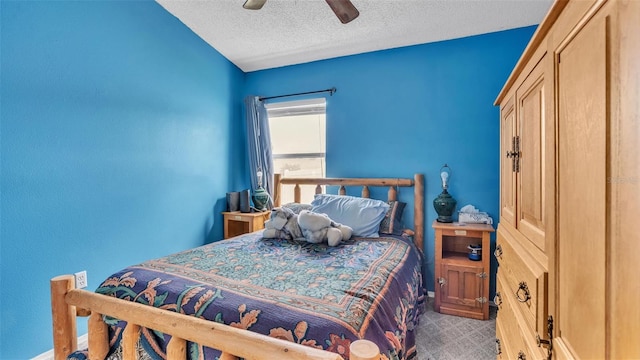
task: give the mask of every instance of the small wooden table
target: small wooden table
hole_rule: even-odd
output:
[[[432,226],[435,230],[435,311],[447,314],[485,320],[489,318],[488,306],[490,259],[490,233],[495,231],[491,225],[481,224],[444,223],[434,221]],[[469,245],[481,245],[481,261],[469,260]]]
[[[269,219],[271,211],[260,212],[244,213],[237,211],[233,212],[222,212],[224,219],[224,239],[225,239],[247,233],[253,232],[264,228],[264,222]]]

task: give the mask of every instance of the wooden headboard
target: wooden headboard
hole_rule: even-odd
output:
[[[346,195],[346,186],[351,186],[362,187],[361,196],[367,198],[371,197],[369,187],[388,187],[388,201],[392,201],[397,200],[397,187],[414,187],[414,242],[419,249],[423,252],[424,230],[424,174],[415,174],[413,179],[407,178],[286,178],[281,176],[281,174],[275,174],[274,179],[274,197],[273,195],[274,206],[281,206],[282,185],[294,185],[294,202],[300,203],[301,199],[301,185],[315,185],[315,193],[318,194],[322,193],[322,185],[328,185],[339,186],[338,194],[342,195]]]

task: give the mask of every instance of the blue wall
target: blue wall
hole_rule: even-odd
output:
[[[246,94],[275,95],[337,86],[338,92],[328,99],[328,141],[327,168],[329,176],[388,176],[409,177],[419,171],[427,176],[427,231],[426,246],[429,288],[433,289],[433,236],[429,224],[436,217],[430,202],[440,192],[438,172],[444,162],[452,166],[451,192],[460,205],[471,203],[498,218],[498,110],[491,104],[535,29],[531,27],[444,42],[408,47],[244,74],[153,1],[24,2],[0,1],[1,50],[0,157],[1,161],[0,322],[0,359],[25,359],[51,349],[51,337],[48,280],[54,276],[88,269],[90,289],[96,287],[100,279],[125,266],[222,238],[221,216],[226,191],[246,188],[246,168],[236,165],[245,163],[242,99]]]
[[[375,52],[256,72],[247,74],[246,93],[268,96],[336,87],[337,92],[327,100],[327,177],[412,177],[415,172],[426,175],[426,273],[429,290],[434,290],[434,239],[431,223],[437,216],[431,202],[441,191],[439,170],[446,162],[452,170],[450,192],[458,202],[458,208],[470,203],[498,220],[499,182],[499,111],[492,104],[536,28],[524,28],[447,41]],[[412,206],[405,210],[405,217],[413,221]],[[495,262],[492,267],[492,294],[495,287]],[[412,197],[410,192],[403,198]]]
[[[89,287],[94,289],[102,278],[127,265],[199,245],[221,238],[225,192],[232,188],[241,188],[233,165],[244,160],[243,144],[229,140],[243,137],[241,124],[243,73],[154,1],[1,1],[1,138],[1,308],[0,359],[27,359],[52,348],[48,280],[57,275],[88,269]],[[78,334],[87,332],[82,325]]]

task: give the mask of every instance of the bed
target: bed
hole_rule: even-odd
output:
[[[125,359],[136,359],[140,353],[151,359],[343,359],[362,360],[385,359],[412,359],[416,353],[414,328],[418,321],[424,299],[422,276],[422,244],[424,236],[424,176],[418,173],[412,178],[339,178],[305,179],[283,178],[275,174],[274,206],[279,206],[283,185],[294,185],[294,202],[300,203],[300,186],[314,186],[318,195],[326,184],[338,186],[338,195],[346,195],[346,186],[361,187],[361,198],[369,198],[371,187],[388,187],[387,202],[396,202],[399,187],[413,187],[414,231],[371,238],[355,237],[335,247],[281,239],[263,239],[261,230],[125,268],[108,277],[94,292],[74,288],[73,275],[62,275],[51,280],[54,348],[55,359],[103,359],[114,354]],[[77,350],[76,316],[88,316],[89,350]]]

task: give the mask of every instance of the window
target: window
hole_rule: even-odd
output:
[[[275,103],[266,105],[269,121],[274,169],[274,173],[280,173],[284,177],[321,178],[325,177],[326,129],[326,103],[325,98]],[[308,203],[312,201],[315,190],[315,186],[301,186],[301,202]],[[293,185],[282,186],[283,192],[281,199],[282,205],[293,201]]]

